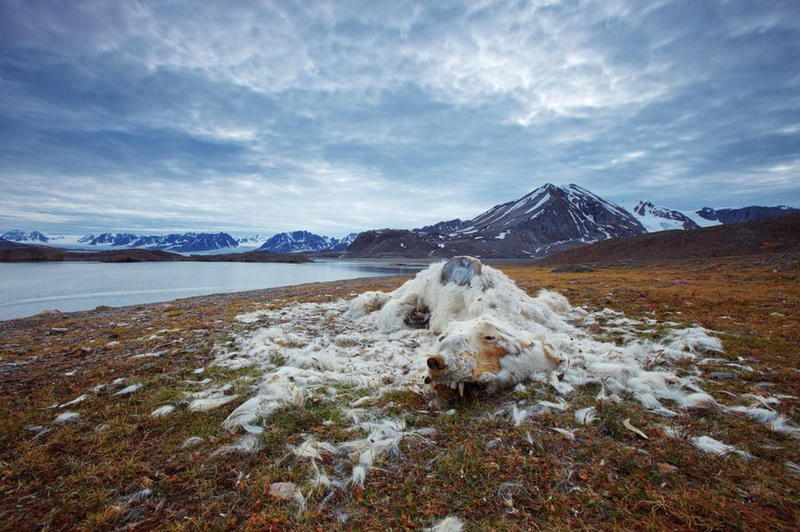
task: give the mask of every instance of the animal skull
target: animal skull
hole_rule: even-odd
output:
[[[485,385],[491,389],[516,382],[533,373],[551,371],[558,367],[560,359],[552,354],[543,340],[531,337],[522,331],[514,331],[488,318],[478,318],[471,320],[453,323],[444,334],[439,337],[435,347],[435,352],[428,356],[427,361],[429,382],[438,389],[443,385],[459,391],[459,395],[463,395],[464,385],[468,383]]]

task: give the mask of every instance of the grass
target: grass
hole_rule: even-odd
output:
[[[208,366],[218,348],[233,345],[237,333],[247,327],[232,320],[237,313],[307,301],[327,300],[367,289],[391,289],[403,280],[374,280],[306,286],[262,296],[240,295],[213,304],[204,298],[124,310],[99,308],[81,319],[70,315],[7,330],[3,336],[3,362],[25,363],[0,379],[0,529],[219,529],[402,530],[429,526],[447,515],[457,515],[476,530],[585,529],[735,529],[792,530],[800,520],[800,478],[786,467],[786,462],[800,463],[798,442],[745,418],[712,411],[687,412],[669,421],[649,413],[632,401],[598,407],[598,423],[578,427],[573,441],[554,431],[551,427],[575,428],[572,411],[594,404],[595,386],[580,387],[570,399],[571,409],[528,421],[517,427],[505,416],[495,414],[515,401],[555,400],[548,386],[459,402],[452,413],[428,411],[425,398],[403,391],[389,393],[371,406],[404,419],[410,427],[434,427],[434,436],[403,439],[400,455],[378,459],[363,488],[333,493],[309,486],[310,464],[287,451],[310,436],[335,443],[364,436],[350,431],[344,411],[362,392],[339,386],[337,400],[307,400],[302,407],[284,408],[274,414],[261,437],[263,448],[255,454],[213,456],[214,451],[240,437],[221,428],[219,423],[247,396],[255,370],[209,367],[200,375],[192,370]],[[727,368],[735,377],[706,380],[702,386],[723,402],[736,403],[723,392],[799,395],[800,274],[796,258],[761,258],[697,261],[559,274],[528,266],[503,266],[504,270],[532,295],[544,286],[562,292],[574,303],[595,311],[606,307],[625,312],[627,317],[700,325],[718,331],[726,350],[720,357],[754,367],[754,373]],[[149,413],[163,404],[178,404],[199,387],[187,382],[207,378],[217,387],[230,382],[241,399],[205,414],[181,409],[161,419]],[[71,409],[84,414],[78,420],[56,427],[50,421],[62,410],[50,408],[121,376],[144,386],[131,396],[94,395]],[[689,436],[707,435],[753,453],[757,459],[702,454],[687,442],[666,437],[658,426],[667,422]],[[270,484],[289,480],[302,486],[307,499],[306,511],[268,496]],[[800,420],[800,400],[786,398],[780,411]],[[142,501],[125,503],[123,498],[146,488],[153,493]],[[667,329],[654,327],[639,337],[660,339]],[[626,418],[650,437],[645,440],[624,427]],[[36,437],[26,426],[52,426],[52,431]],[[192,435],[205,441],[192,449],[181,446]],[[162,356],[133,359],[131,355],[156,351]],[[338,464],[327,458],[319,464],[331,472]]]

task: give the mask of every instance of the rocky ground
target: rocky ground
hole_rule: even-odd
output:
[[[800,518],[800,452],[797,440],[749,420],[713,411],[688,411],[670,422],[685,435],[708,434],[755,456],[748,461],[735,454],[704,454],[682,440],[667,437],[658,427],[664,422],[630,402],[599,409],[599,421],[566,435],[551,428],[575,426],[571,413],[554,412],[518,426],[494,414],[510,401],[555,397],[547,387],[460,402],[448,415],[428,409],[424,399],[411,393],[394,393],[377,406],[415,426],[431,426],[437,431],[430,438],[403,441],[400,455],[379,462],[362,490],[307,491],[302,509],[293,498],[293,486],[303,486],[309,464],[286,451],[309,435],[340,438],[341,404],[311,401],[275,415],[262,438],[263,448],[253,455],[215,454],[216,449],[238,439],[219,425],[241,400],[208,412],[191,412],[183,398],[211,381],[238,395],[252,384],[253,368],[215,368],[209,364],[241,333],[255,326],[237,321],[234,316],[259,309],[347,298],[366,290],[391,290],[406,277],[302,285],[297,287],[192,298],[165,303],[63,314],[53,313],[0,323],[0,529],[320,529],[412,529],[430,526],[449,515],[457,515],[471,529],[671,528],[692,529],[794,529]],[[728,364],[717,362],[704,367],[704,388],[720,398],[748,395],[781,399],[768,405],[797,422],[800,418],[800,277],[800,262],[795,255],[766,255],[755,258],[693,260],[552,274],[549,268],[509,265],[500,267],[531,295],[546,286],[593,311],[609,307],[635,319],[644,316],[685,325],[696,323],[720,333]],[[578,390],[574,404],[588,403],[597,390]],[[179,405],[171,415],[152,416],[159,405]],[[642,430],[646,438],[626,428],[625,419]]]

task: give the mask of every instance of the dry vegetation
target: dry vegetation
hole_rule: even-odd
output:
[[[397,392],[383,398],[386,411],[404,417],[409,426],[432,426],[438,432],[428,440],[405,439],[400,457],[379,461],[362,489],[327,494],[321,487],[307,494],[307,508],[299,513],[294,503],[274,500],[267,493],[272,482],[293,481],[304,486],[310,463],[287,453],[287,446],[299,444],[307,433],[332,442],[352,438],[341,426],[341,405],[323,400],[279,411],[262,436],[265,447],[254,455],[213,455],[215,450],[237,438],[218,426],[238,401],[206,413],[179,410],[165,418],[149,416],[157,406],[177,401],[202,378],[246,389],[253,370],[208,369],[197,375],[243,326],[232,317],[264,304],[280,306],[299,301],[325,301],[368,289],[391,289],[404,278],[310,285],[296,288],[188,299],[171,303],[38,317],[1,323],[0,395],[0,529],[285,529],[418,529],[455,514],[475,529],[796,529],[800,517],[800,473],[791,466],[800,462],[798,441],[771,431],[751,420],[717,412],[688,412],[669,422],[685,434],[708,435],[754,454],[755,460],[703,454],[685,442],[666,437],[657,426],[666,422],[630,401],[599,409],[600,422],[579,429],[573,441],[550,429],[575,426],[571,412],[548,415],[517,427],[496,411],[517,397],[554,398],[549,387],[459,403],[451,415],[428,410],[420,396]],[[699,260],[558,275],[540,267],[510,266],[501,268],[532,294],[543,286],[563,292],[572,302],[595,310],[610,307],[634,318],[645,316],[684,324],[697,323],[721,333],[727,359],[752,366],[755,371],[710,369],[703,387],[725,403],[728,392],[800,396],[800,286],[798,257],[778,256],[713,261]],[[570,402],[576,408],[593,404],[596,390],[586,386]],[[800,419],[800,400],[784,398],[780,410],[796,421]],[[52,420],[65,409],[81,413],[81,418],[59,425]],[[622,426],[627,417],[648,434],[645,440]],[[52,408],[86,392],[87,400],[64,409]],[[125,377],[127,382],[93,393],[92,387]],[[202,444],[184,450],[182,442],[193,435],[205,439]],[[113,395],[132,382],[143,386],[129,395]],[[139,500],[128,496],[145,489],[152,490]]]

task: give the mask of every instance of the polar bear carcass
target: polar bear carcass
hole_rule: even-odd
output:
[[[391,293],[367,292],[352,301],[349,311],[358,317],[374,313],[378,327],[389,333],[402,328],[428,328],[435,337],[427,354],[428,382],[441,392],[449,388],[456,389],[463,395],[465,385],[483,385],[490,391],[518,383],[536,373],[549,372],[557,368],[561,360],[545,341],[544,334],[558,330],[564,319],[558,313],[569,307],[565,298],[556,293],[543,291],[535,298],[530,297],[501,272],[482,264],[477,258],[461,256],[430,267]]]

